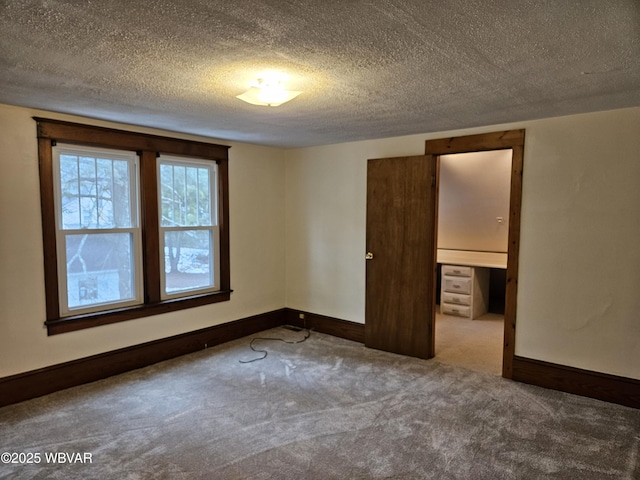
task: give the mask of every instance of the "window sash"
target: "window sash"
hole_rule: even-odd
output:
[[[218,179],[217,180],[218,172],[217,163],[199,159],[188,159],[163,155],[158,158],[158,202],[160,221],[160,226],[166,228],[173,226],[214,226],[218,224],[218,193],[217,189]],[[193,219],[189,221],[184,217],[188,216],[187,212],[179,212],[177,220],[175,215],[167,219],[173,225],[164,225],[163,202],[170,200],[163,196],[162,166],[172,167],[173,178],[172,193],[171,201],[175,203],[175,191],[178,190],[175,186],[175,167],[205,170],[209,171],[209,177],[207,182],[209,194],[208,211],[209,218],[200,222],[201,217],[199,212],[201,203],[200,196],[196,194],[196,213]],[[205,182],[197,177],[198,188]],[[184,189],[186,191],[189,187],[185,183],[180,190]],[[188,193],[183,193],[184,198],[188,196]]]
[[[160,245],[161,297],[164,299],[168,299],[219,291],[221,290],[220,279],[220,229],[216,226],[208,227],[180,227],[160,228]],[[192,287],[176,288],[171,291],[167,288],[168,281],[166,269],[167,263],[166,251],[167,247],[165,239],[166,233],[177,232],[190,232],[192,231],[209,233],[210,250],[208,257],[208,267],[209,285]]]
[[[52,147],[54,172],[56,203],[56,221],[58,228],[64,230],[73,229],[73,227],[66,227],[63,223],[64,218],[62,212],[63,197],[62,193],[61,156],[73,156],[81,158],[92,158],[96,160],[101,160],[126,162],[128,178],[128,193],[129,213],[127,225],[107,227],[100,226],[100,217],[98,213],[95,227],[84,225],[80,228],[94,228],[99,229],[135,227],[139,227],[139,185],[139,160],[137,155],[133,152],[114,149],[97,148],[88,146],[84,147],[62,144]],[[79,171],[76,180],[78,184],[77,193],[79,205],[78,210],[78,216],[82,217],[82,200],[95,197],[97,210],[99,206],[100,195],[97,191],[82,195],[82,178]],[[112,187],[111,200],[114,219],[116,217],[117,203],[115,196],[114,180],[112,177],[110,181]],[[97,165],[94,177],[98,180]],[[82,221],[79,217],[79,226]]]
[[[139,232],[131,229],[123,229],[117,232],[93,231],[82,231],[78,233],[64,232],[58,237],[59,253],[59,273],[60,313],[62,317],[102,311],[143,304],[141,270]],[[127,265],[119,265],[125,270],[111,268],[81,272],[73,272],[70,268],[70,263],[75,260],[67,257],[67,246],[70,238],[81,235],[89,239],[115,235],[128,235],[129,247]],[[126,288],[130,291],[129,295],[116,298],[111,294],[101,300],[97,293],[106,290],[111,292],[115,291],[115,281],[118,285],[124,281]],[[77,291],[82,288],[82,284],[93,281],[96,289],[94,296],[87,295],[84,299],[95,298],[96,301],[82,303],[82,294]],[[78,298],[75,303],[70,302],[76,292]],[[123,279],[124,274],[127,278]]]

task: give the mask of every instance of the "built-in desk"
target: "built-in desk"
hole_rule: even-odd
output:
[[[467,266],[483,267],[503,269],[507,269],[507,253],[484,252],[476,251],[448,250],[446,249],[437,249],[437,263],[442,264],[462,265]]]
[[[475,318],[487,311],[487,306],[492,313],[504,313],[504,294],[506,283],[507,253],[503,253],[437,249],[438,274],[437,283],[437,301],[441,306],[442,313],[455,314]],[[461,277],[468,277],[469,292],[465,291],[461,296],[453,294],[467,284],[463,281],[458,281]],[[470,268],[453,269],[448,266],[461,266]],[[452,283],[452,278],[456,280]]]

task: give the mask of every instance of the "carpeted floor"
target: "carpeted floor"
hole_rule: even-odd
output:
[[[487,313],[474,320],[436,313],[435,344],[436,359],[442,363],[466,368],[495,375],[502,376],[503,341],[504,337],[504,316],[499,314]]]
[[[0,409],[0,452],[30,453],[32,464],[0,464],[0,479],[385,479],[602,479],[631,480],[640,478],[640,411],[633,409],[508,381],[497,376],[448,365],[433,360],[425,361],[372,350],[349,341],[313,332],[306,342],[293,345],[279,342],[255,342],[269,350],[267,359],[245,364],[238,362],[258,356],[248,348],[250,337],[115,377]],[[294,340],[303,335],[279,327],[260,334]],[[53,453],[70,453],[72,460],[90,459],[92,463],[51,463]],[[33,463],[36,453],[41,461]]]

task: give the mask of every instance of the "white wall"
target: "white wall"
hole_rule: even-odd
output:
[[[506,253],[508,249],[508,232],[512,150],[500,150],[441,155],[439,169],[438,237],[437,244],[439,249],[445,249],[469,251],[498,252]]]
[[[287,307],[364,323],[366,179],[366,159],[423,154],[425,140],[519,128],[526,128],[519,284],[517,312],[516,355],[607,373],[640,379],[640,187],[640,108],[634,108],[426,135],[419,135],[291,150],[287,152],[286,179]]]
[[[6,376],[91,355],[215,325],[284,307],[284,170],[283,150],[221,141],[216,143],[231,145],[229,166],[230,200],[231,285],[233,290],[231,301],[49,337],[44,327],[45,307],[36,128],[32,115],[210,142],[217,140],[109,123],[40,111],[0,105],[0,246],[0,377]]]
[[[410,137],[399,137],[376,141],[368,141],[290,150],[286,151],[286,251],[287,307],[308,311],[364,324],[364,275],[366,191],[366,158],[413,155],[421,142],[416,135],[412,141]]]
[[[532,123],[526,134],[523,213],[518,304],[518,323],[515,352],[522,356],[640,379],[640,108],[592,114],[551,119]]]

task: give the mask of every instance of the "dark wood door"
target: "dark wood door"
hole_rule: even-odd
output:
[[[366,240],[367,256],[366,269],[365,330],[365,346],[420,358],[434,357],[435,292],[436,270],[437,161],[434,155],[373,159],[368,161],[367,176],[367,203]]]

